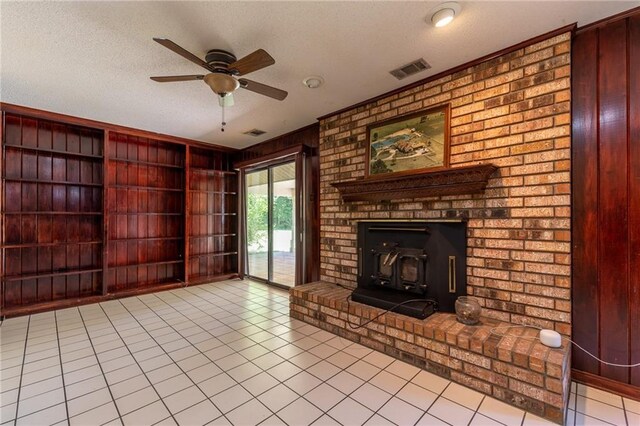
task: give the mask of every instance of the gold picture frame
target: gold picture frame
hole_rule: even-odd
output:
[[[377,177],[400,174],[415,174],[449,167],[450,143],[450,105],[446,104],[371,125],[367,127],[368,142],[367,146],[366,177]]]

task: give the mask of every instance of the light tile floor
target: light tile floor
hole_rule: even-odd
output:
[[[262,425],[411,425],[548,425],[544,420],[405,363],[288,317],[288,293],[249,281],[227,281],[6,320],[1,324],[1,424],[6,425],[70,424],[75,425],[129,424],[134,425],[168,424],[197,425],[209,424]],[[573,384],[568,421],[570,425],[640,425],[640,403],[581,385]]]

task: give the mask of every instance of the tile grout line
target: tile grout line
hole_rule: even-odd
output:
[[[474,412],[468,424],[469,425],[473,422],[474,418],[479,415],[482,415],[478,410],[484,400],[484,395],[482,399],[481,398],[481,403],[479,404],[477,409]],[[520,423],[520,426],[522,426],[522,425],[524,421],[524,415]],[[503,424],[502,422],[498,422],[498,423]],[[490,420],[494,420],[495,422],[495,418]]]
[[[232,378],[235,382],[251,395],[254,397],[251,399],[257,399],[260,404],[264,406],[270,413],[271,411],[272,416],[276,416],[279,419],[285,423],[275,411],[274,413],[271,409],[261,402],[257,396],[253,396],[253,394],[246,389],[242,384],[245,381],[260,374],[261,373],[257,373],[257,374],[248,378],[242,382],[238,382],[238,381]],[[261,393],[260,395],[262,395],[265,393],[281,384],[290,389],[285,383],[272,375],[266,370],[261,369],[262,371],[272,377],[279,382],[277,384]],[[279,409],[278,412],[289,406],[299,399],[301,398],[315,406],[315,405],[304,398],[303,397],[303,396],[298,394],[298,393],[291,389],[291,390],[299,396],[293,401],[292,401]],[[207,313],[203,311],[198,307],[187,301],[181,297],[177,295],[173,295],[184,301],[188,304],[206,314]],[[156,295],[154,293],[154,297],[155,296],[165,304],[166,304],[172,309],[181,315],[183,316],[185,315],[176,310],[172,307],[165,301],[160,298]],[[273,368],[284,363],[288,361],[282,357],[283,361],[269,368]],[[234,353],[239,354],[239,352],[232,348],[226,343],[222,342],[223,344],[233,350],[234,350]],[[240,408],[240,407],[250,401],[248,401],[229,411],[230,412],[235,410],[235,409]],[[246,362],[236,367],[250,363],[254,365],[251,359]],[[250,336],[244,336],[243,334],[243,337],[236,339],[239,340],[243,338],[246,338],[251,340]],[[271,416],[269,416],[261,422],[258,424],[261,424],[268,420]],[[200,353],[206,357],[206,355],[196,347],[194,346]],[[276,353],[272,350],[267,349],[269,348],[264,348],[270,351],[267,353]],[[255,344],[262,347],[259,342],[254,341]],[[322,414],[326,414],[326,412],[318,407],[315,407],[319,409],[324,413]],[[314,422],[318,420],[322,415],[315,419],[314,418]],[[222,371],[226,374],[228,374],[223,368]],[[305,352],[307,351],[301,348],[299,348]],[[268,331],[264,329],[263,329],[260,327],[263,331]],[[293,344],[294,343],[286,342],[289,344]],[[212,361],[215,365],[215,361],[212,360]],[[194,296],[199,297],[201,296],[194,295]],[[145,306],[149,306],[146,304],[145,302]],[[236,340],[233,341],[229,343],[232,343]],[[202,298],[201,298],[203,300],[207,300]],[[189,292],[192,294],[194,293]],[[307,336],[308,338],[308,335],[304,335]],[[343,399],[346,399],[346,395],[345,398]],[[174,291],[170,292],[173,293],[173,292]],[[295,374],[297,375],[298,374],[300,373]],[[324,383],[324,382],[325,381],[321,382]],[[238,330],[233,330],[236,331]],[[256,334],[258,333],[253,333]],[[226,419],[226,414],[225,417]]]
[[[54,311],[54,321],[56,328],[56,340],[58,347],[58,355],[60,364],[60,373],[62,382],[62,386],[64,397],[65,410],[66,414],[66,418],[68,423],[70,422],[69,414],[68,401],[65,382],[63,366],[61,349],[59,335],[58,322],[58,318],[57,311]]]
[[[88,329],[81,309],[77,307],[78,315],[79,315],[85,330],[87,337],[89,341],[98,365],[102,375],[102,377],[107,385],[107,389],[111,397],[111,401],[115,407],[118,415],[118,419],[122,419],[119,409],[116,403],[111,390],[107,381],[104,370],[100,362],[98,357],[98,353],[96,352],[95,347]],[[90,411],[108,404],[108,402],[99,406],[98,406],[77,414],[78,415],[83,414]]]
[[[624,398],[621,397],[622,403],[622,408],[624,413],[625,419],[627,426],[629,426],[630,425],[629,418],[627,414],[627,412],[625,403]]]
[[[176,340],[183,338],[186,344],[188,341],[188,346],[195,348],[194,355],[188,356],[185,360],[193,356],[197,356],[196,354],[204,355],[204,352],[194,345],[196,345],[206,340],[199,340],[204,337],[204,333],[212,335],[209,329],[209,324],[213,326],[213,330],[219,327],[221,332],[226,331],[225,333],[219,334],[219,337],[229,334],[227,341],[220,341],[220,346],[228,348],[232,351],[233,354],[239,354],[243,356],[240,352],[251,347],[262,348],[268,352],[256,357],[254,355],[253,359],[248,359],[248,361],[238,366],[234,366],[233,369],[249,363],[254,364],[255,359],[268,354],[280,355],[274,351],[289,344],[293,350],[293,348],[297,348],[301,351],[300,355],[306,353],[317,356],[321,360],[311,365],[313,366],[322,361],[327,359],[329,357],[320,356],[311,351],[318,346],[320,350],[319,354],[324,353],[319,347],[321,345],[327,345],[326,335],[321,337],[326,339],[323,341],[320,336],[314,337],[320,331],[312,331],[307,334],[308,330],[297,332],[304,335],[304,336],[296,338],[296,340],[290,341],[282,337],[286,332],[282,332],[283,328],[274,328],[282,326],[287,328],[294,332],[309,324],[304,324],[298,325],[297,321],[295,324],[285,322],[286,315],[277,309],[282,310],[280,301],[281,295],[277,294],[267,293],[261,291],[256,293],[251,293],[251,288],[245,287],[226,288],[230,285],[228,285],[219,289],[213,288],[215,291],[197,292],[187,288],[187,293],[182,293],[180,289],[173,290],[165,293],[168,297],[164,298],[155,294],[152,295],[157,298],[158,304],[155,304],[155,299],[149,299],[148,304],[138,298],[138,302],[143,305],[142,312],[144,316],[140,316],[140,320],[148,324],[144,326],[139,322],[137,317],[134,316],[134,318],[139,326],[140,326],[142,331],[133,334],[126,337],[143,335],[149,336],[149,341],[152,341],[159,345],[158,341],[163,339],[159,339],[166,334],[154,333],[158,335],[158,340],[145,329],[145,327],[150,326],[154,328],[151,332],[159,331],[162,332],[163,328],[161,327],[156,328],[161,322],[168,326],[168,329],[172,330],[171,333],[176,333],[176,336],[181,336],[176,338]],[[20,383],[17,390],[19,396],[16,398],[16,416],[12,423],[16,424],[18,419],[17,414],[19,410],[18,406],[20,395],[25,395],[22,393],[23,382],[26,369],[27,364],[25,362],[27,356],[31,357],[34,356],[37,358],[38,353],[47,351],[47,349],[43,349],[33,353],[27,354],[27,348],[31,345],[29,336],[36,335],[39,336],[30,340],[40,341],[38,340],[44,337],[39,335],[44,324],[41,324],[40,318],[37,318],[35,323],[31,315],[25,326],[26,330],[24,333],[25,342],[23,346],[22,361],[23,361],[20,372]],[[318,385],[305,391],[301,394],[293,389],[289,388],[290,384],[286,384],[285,382],[305,372],[309,374],[308,369],[310,368],[305,365],[309,360],[301,359],[301,363],[297,364],[293,364],[297,367],[304,365],[306,366],[300,371],[292,376],[282,381],[277,378],[275,387],[282,383],[285,387],[297,395],[297,398],[293,400],[295,401],[301,398],[306,400],[305,396],[315,389],[323,384],[331,385],[327,383],[334,375],[324,380],[312,375],[314,378],[319,379]],[[122,344],[124,345],[123,349],[126,349],[130,355],[133,355],[128,343],[126,343],[122,337],[128,329],[129,330],[134,331],[134,327],[123,329],[121,336],[119,328],[123,328],[127,326],[123,321],[126,319],[117,317],[121,314],[115,311],[113,317],[107,313],[107,308],[101,306],[103,313],[106,314],[106,319],[110,322],[112,327],[114,327],[114,320],[118,325],[118,329],[115,329],[116,334],[123,340]],[[263,340],[264,335],[259,337],[260,341],[254,340],[250,337],[254,334],[246,334],[240,331],[246,328],[246,332],[252,331],[249,327],[258,327],[254,330],[260,329],[263,330],[253,333],[255,334],[265,332],[272,334],[273,336],[283,340],[287,344],[276,347],[278,344],[275,340],[268,345],[270,347],[275,347],[273,350],[261,345],[267,341]],[[599,402],[605,406],[609,406],[618,409],[622,409],[623,411],[626,424],[629,424],[630,413],[627,413],[625,401],[622,399],[622,408],[608,403],[596,398],[592,398],[581,395],[575,394],[574,403],[569,405],[568,409],[574,408],[574,423],[577,422],[576,415],[577,414],[578,396],[583,396],[586,400]],[[376,386],[371,383],[372,377],[343,398],[337,403],[327,410],[320,409],[321,414],[319,418],[313,421],[318,424],[320,418],[324,417],[326,415],[325,419],[332,419],[332,417],[327,413],[347,398],[353,398],[358,404],[365,405],[360,400],[356,400],[352,395],[367,382],[372,386]],[[336,366],[338,372],[335,374],[339,374],[342,372],[346,372],[350,374],[353,374],[360,379],[360,376],[346,370],[349,368],[359,360],[363,360],[363,362],[369,363],[369,361],[364,361],[363,357],[354,355],[357,353],[355,351],[353,356],[350,352],[347,352],[349,347],[353,346],[353,342],[349,342],[349,346],[343,347],[339,349],[332,345],[330,345],[337,353],[341,352],[355,357],[358,359],[353,363],[344,368]],[[111,331],[105,334],[102,334],[108,327],[102,327],[99,323],[104,318],[97,318],[85,321],[84,316],[81,317],[85,333],[89,331],[87,327],[96,327],[96,333],[101,333],[98,337],[110,335]],[[56,316],[56,340],[58,352],[57,357],[58,355],[62,368],[62,349],[60,335],[63,324],[60,320],[61,316],[56,313],[53,314]],[[379,415],[384,419],[385,417],[380,414],[380,410],[393,398],[399,398],[397,395],[411,383],[416,384],[410,381],[417,377],[414,374],[413,377],[405,382],[399,389],[399,390],[392,394],[390,398],[377,410],[375,410],[373,415],[369,417],[367,421],[371,421],[374,416]],[[449,398],[442,395],[452,383],[450,380],[449,382],[429,406],[429,407],[423,410],[418,407],[423,413],[418,420],[418,423],[433,405],[440,399],[449,401]],[[305,339],[308,337],[318,341],[317,345],[310,347],[307,341],[303,342],[304,346],[298,346],[294,343],[299,340]],[[187,365],[186,363],[184,368],[177,363],[184,361],[182,359],[178,362],[171,360],[173,362],[169,365],[174,365],[184,374],[188,375],[186,370],[184,369],[189,367],[189,365],[195,365],[196,361]],[[66,380],[62,374],[65,403],[67,410],[67,420],[68,422],[69,409],[66,392]],[[478,407],[471,418],[470,422],[473,422],[475,418],[478,417],[480,407],[486,399],[486,396],[483,396]],[[109,340],[96,346],[93,345],[93,341],[89,338],[93,354],[97,357],[96,347],[104,344],[106,348],[108,343],[113,341]],[[230,411],[238,409],[244,405],[249,403],[253,400],[258,399],[258,396],[273,389],[273,387],[263,391],[258,395]],[[185,302],[185,312],[183,313],[179,310],[183,305],[181,304],[177,309],[171,305],[179,299],[181,302]],[[293,356],[288,356],[282,355],[283,360],[282,362],[270,367],[271,369],[285,361],[290,361],[293,357],[298,355],[295,350],[292,352],[297,354]],[[242,382],[238,382],[235,378],[232,377],[234,383],[240,385],[240,387],[244,388],[243,383],[255,376],[255,375],[244,378]],[[389,374],[396,376],[396,374],[385,369],[389,366],[381,369],[375,374],[378,375],[381,371],[385,371]],[[133,316],[127,307],[123,305],[126,312],[121,315]],[[215,310],[215,314],[209,314],[204,310],[210,307]],[[274,414],[271,410],[267,410],[274,416],[270,420],[282,419],[276,414]],[[229,310],[221,308],[220,306],[226,306],[225,301],[232,305]],[[526,411],[520,424],[522,425],[526,423],[527,416]],[[194,296],[193,303],[183,298],[187,297],[190,295]],[[104,371],[101,366],[98,359],[98,363],[103,378],[106,378]],[[246,306],[240,305],[240,298],[244,297],[246,302]],[[32,362],[38,362],[52,358],[57,355],[53,355],[50,357],[44,358],[41,360],[38,359]],[[200,403],[197,403],[180,410],[183,412]],[[203,335],[195,337],[200,333],[193,333],[197,329],[193,327],[197,327]],[[170,354],[160,344],[160,348],[166,355]],[[37,347],[42,344],[46,348],[46,342],[40,342],[34,345]],[[32,413],[29,413],[29,415],[51,408],[50,406]],[[88,355],[72,361],[78,361],[90,357]],[[226,326],[225,319],[229,321],[232,326]],[[196,317],[192,320],[189,316],[191,312]],[[227,373],[231,370],[221,369],[221,372]],[[270,416],[263,420],[262,423],[267,423]],[[76,351],[83,350],[83,348],[68,352],[71,354]],[[198,343],[193,343],[189,340],[192,336],[194,337],[193,341]],[[150,316],[159,319],[153,322]],[[200,321],[205,321],[206,325],[200,325]],[[75,383],[80,383],[86,380],[90,380],[91,378],[85,379]],[[247,344],[251,343],[250,347],[244,347],[245,343]],[[111,371],[115,371],[128,367],[126,366]],[[210,365],[216,365],[215,361],[211,361]],[[33,371],[38,371],[51,367],[46,367]],[[118,359],[126,355],[123,355],[112,359]],[[408,403],[412,406],[414,405],[406,401],[402,400],[404,403]],[[203,316],[200,316],[197,311],[202,312]],[[315,329],[325,331],[323,329],[315,327]],[[135,353],[142,351],[149,348],[144,348]],[[34,383],[38,383],[48,379],[44,379]],[[112,394],[111,399],[114,403],[115,401]],[[218,312],[223,318],[217,317]],[[585,413],[579,413],[580,415],[587,416]],[[179,294],[173,294],[174,291],[179,292]],[[109,349],[106,351],[100,354],[108,353]],[[267,372],[263,370],[260,366],[261,372]],[[254,402],[260,404],[260,400]],[[101,407],[109,403],[108,402],[100,406]],[[210,295],[211,299],[205,297]],[[164,398],[160,398],[161,399],[164,403]],[[227,297],[232,300],[226,300]],[[142,340],[140,342],[144,342],[147,340]],[[138,342],[133,342],[132,345],[133,345]],[[158,358],[163,355],[157,355]],[[122,418],[120,415],[119,417],[120,421]],[[119,349],[118,347],[111,350]],[[163,368],[162,366],[155,369]],[[141,373],[146,376],[145,372]],[[195,383],[194,379],[190,380]],[[296,386],[293,382],[291,385]],[[34,397],[42,394],[31,396]],[[135,327],[135,331],[137,331],[137,327]],[[167,332],[166,336],[170,336]],[[285,354],[288,352],[283,352],[281,353]],[[13,357],[13,358],[17,359],[19,357]],[[33,376],[37,378],[41,376]],[[195,387],[199,387],[197,383]],[[282,410],[285,406],[279,409]],[[193,308],[192,311],[189,306]],[[281,334],[274,334],[278,332]],[[53,342],[54,338],[50,341]],[[222,416],[226,419],[225,415]],[[88,315],[91,312],[87,312]],[[224,330],[223,327],[227,327]],[[18,331],[20,328],[16,328]],[[181,333],[187,333],[184,335]],[[216,338],[215,334],[213,338]],[[143,345],[139,346],[143,348]],[[111,362],[111,359],[107,360]],[[244,372],[238,372],[241,374]],[[426,389],[432,392],[432,390]],[[168,421],[168,418],[164,419]],[[149,359],[156,358],[153,357]],[[76,371],[81,369],[77,369]],[[138,409],[144,408],[142,407]],[[214,419],[213,423],[215,423]],[[263,325],[256,325],[261,324]]]
[[[160,395],[151,381],[147,376],[146,372],[142,368],[118,330],[113,323],[109,315],[104,308],[103,304],[99,302],[98,306],[119,338],[123,342],[124,346],[131,357],[142,373],[148,381],[156,394],[169,413],[171,418],[175,421],[173,414],[165,402],[163,397]],[[128,310],[118,299],[118,302],[129,314],[147,333],[155,342],[155,339],[146,330]],[[127,414],[127,415],[142,409],[158,401],[154,401],[136,409]],[[115,399],[112,394],[113,401],[122,422],[122,416]],[[107,381],[107,383],[110,393],[112,392]],[[162,421],[167,418],[159,420]],[[106,382],[106,375],[105,380]]]
[[[327,410],[323,410],[319,407],[315,407],[318,408],[324,413],[319,418],[314,420],[314,422],[324,415],[326,415],[334,420],[328,413],[330,410],[334,408],[342,402],[348,398],[352,399],[352,400],[366,408],[362,403],[352,398],[350,398],[350,395],[357,391],[359,389],[363,386],[368,383],[384,392],[389,393],[382,389],[381,389],[370,382],[371,379],[369,379],[348,394],[344,394],[344,398],[343,398]],[[377,410],[373,411],[373,414],[366,420],[369,421],[373,416],[378,415],[385,419],[387,418],[378,413],[380,409],[400,392],[407,384],[411,382],[411,380],[420,372],[418,372],[414,374],[414,375],[411,379],[407,380],[405,384],[397,391],[395,393],[391,394],[390,398]],[[347,369],[358,361],[356,361],[351,364],[345,368],[340,367],[336,366],[336,367],[340,368],[340,372],[339,372],[325,380],[321,380],[321,383],[309,391],[309,392],[324,383],[331,387],[335,389],[335,388],[328,383],[326,383],[341,372],[345,372],[349,374],[351,374]],[[315,406],[312,402],[308,401],[304,396],[299,394],[294,390],[288,387],[285,383],[278,380],[279,382],[285,386],[290,389],[295,393],[301,398]],[[340,352],[342,352],[348,355],[352,356],[354,356],[346,352],[343,351],[357,342],[350,342],[350,344],[342,349],[337,349],[339,350],[335,353]],[[304,349],[298,346],[297,347],[304,351],[302,352],[305,353],[309,353],[313,355],[309,350]],[[294,403],[296,401],[294,400],[280,409],[279,411]],[[372,365],[377,368],[379,368],[361,358],[357,360],[361,360],[366,363]],[[400,378],[400,379],[405,380],[404,378],[398,376],[388,371],[386,372],[388,373]],[[386,371],[386,366],[385,368],[379,369],[378,373],[376,373],[376,375],[380,373],[382,371]],[[301,333],[305,334],[305,338],[306,337],[314,338],[311,335],[311,334]],[[186,303],[190,304],[190,305],[195,307],[196,309],[200,309],[197,307],[185,300]],[[313,346],[315,347],[324,343],[318,340],[318,345]],[[318,328],[318,332],[321,331],[325,331],[320,328],[315,326],[313,327]],[[294,341],[293,342],[289,342],[287,343],[296,346]],[[175,296],[181,299],[184,300],[184,299],[179,296]],[[335,366],[335,364],[333,364],[329,361],[326,361],[331,364]],[[338,392],[343,393],[343,392],[337,389],[336,389]],[[276,417],[280,418],[275,412]],[[244,336],[246,337],[250,339],[250,336]],[[272,349],[270,352],[275,353]],[[399,398],[401,401],[406,402],[400,398]],[[312,364],[315,365],[320,362],[319,360],[316,364]],[[259,345],[258,341],[255,343]],[[434,399],[434,404],[437,399],[437,397],[435,401]],[[420,409],[419,407],[415,407],[415,408]],[[300,339],[296,339],[299,340],[304,339],[302,338]],[[393,363],[396,360],[394,359],[395,360],[391,362]],[[424,416],[420,416],[421,419]],[[315,333],[311,333],[314,334],[318,333],[317,332]],[[305,370],[307,369],[303,370],[301,371],[307,371]],[[409,403],[412,406],[414,405]],[[297,364],[296,367],[298,367]],[[269,374],[268,371],[267,374]],[[291,377],[295,377],[295,375],[294,376]],[[291,330],[294,331],[296,330]],[[298,399],[297,397],[296,400]]]
[[[29,363],[23,364],[23,366],[27,366],[34,363],[58,357],[59,362],[60,360],[59,355],[60,355],[58,346],[58,355],[52,355],[48,357],[33,361]],[[25,399],[25,401],[30,400],[28,399],[36,398],[47,393],[55,391],[62,387],[59,387],[54,389],[50,389],[33,395]],[[35,381],[25,386],[32,386],[38,383],[45,382],[54,379],[59,376],[54,376]],[[56,367],[56,365],[50,365],[52,366],[40,368],[36,370],[30,371],[28,374],[39,372]],[[54,404],[54,405],[45,407],[38,410],[32,412],[22,417],[25,417],[47,409],[60,404]],[[35,355],[40,352],[45,352],[53,349],[45,349],[45,350],[34,352]],[[57,342],[56,337],[47,342],[51,342]],[[61,367],[61,361],[56,364]],[[22,390],[22,383],[19,388]],[[27,346],[28,344],[28,338],[27,340]],[[25,353],[25,359],[26,357],[26,351]],[[63,373],[60,371],[60,375]]]
[[[28,339],[29,330],[31,325],[31,315],[29,315],[25,335],[25,339],[23,357],[23,361],[21,367],[21,371],[19,383],[18,388],[18,393],[16,401],[16,407],[14,421],[14,426],[17,425],[18,416],[20,403],[20,396],[22,388],[22,380],[23,378],[25,361],[27,353]]]
[[[418,423],[424,416],[424,415],[428,413],[428,411],[439,398],[443,397],[442,395],[445,391],[451,384],[453,382],[449,381],[449,382],[445,388],[439,393],[436,399],[434,399],[434,400],[427,409],[423,410],[419,407],[417,407],[414,405],[406,401],[399,397],[397,397],[397,394],[409,384],[422,370],[420,369],[411,379],[407,380],[407,381],[396,393],[392,395],[392,398],[396,397],[402,401],[420,410],[424,411],[424,413],[420,416],[416,422],[414,422],[414,425]],[[386,419],[383,415],[379,414],[378,413],[378,412],[384,405],[381,407],[375,413]],[[436,418],[439,418],[436,416],[430,415]],[[415,383],[413,384],[420,387],[421,386],[417,385]],[[384,404],[386,405],[389,401],[388,401]],[[390,372],[388,372],[391,374],[394,374]],[[431,391],[432,392],[435,394],[435,392]],[[392,421],[388,419],[387,419],[387,420]],[[390,363],[389,365],[391,365]],[[411,365],[410,363],[409,365]],[[418,368],[417,366],[416,368]],[[399,377],[398,375],[397,377]],[[426,390],[428,390],[427,388]],[[440,418],[439,420],[441,420]],[[446,421],[445,423],[447,423]],[[394,361],[395,363],[395,360]],[[393,365],[393,362],[392,363]]]
[[[138,366],[147,379],[150,383],[156,393],[169,413],[172,419],[177,422],[175,419],[174,415],[164,401],[164,397],[160,396],[160,395],[156,389],[155,386],[147,376],[146,372],[140,366],[137,360],[134,355],[130,351],[127,345],[127,349],[131,354],[131,355]],[[165,354],[167,356],[172,360],[173,364],[177,366],[182,372],[198,389],[198,390],[204,394],[200,388],[182,368],[177,363],[170,355],[161,344],[157,342],[156,338],[149,334],[150,338],[152,339]],[[144,327],[138,320],[131,312],[129,308],[122,303],[119,299],[118,302],[139,325],[144,328]],[[176,330],[159,316],[150,308],[138,297],[135,298],[146,307],[152,311],[154,315],[155,315],[159,318],[175,331],[177,332]],[[110,322],[112,322],[108,314],[101,305],[102,310],[109,319]],[[205,393],[206,400],[209,400],[215,407],[215,405]],[[225,414],[220,410],[219,410],[222,416],[226,418]],[[193,404],[192,406],[185,408],[185,410],[192,407],[198,404]],[[173,394],[180,392],[179,390]],[[182,335],[178,331],[178,334]],[[200,353],[199,349],[195,348],[199,351]],[[185,411],[181,410],[180,412]],[[167,397],[169,396],[171,395],[167,395]],[[203,401],[197,402],[199,403]],[[218,407],[215,408],[218,409]]]
[[[155,310],[142,300],[138,298],[142,304],[144,304],[146,308],[150,310],[159,318],[175,331],[178,334],[184,339],[188,341],[188,339],[182,335],[179,331],[174,328],[173,326],[166,322],[166,320],[159,315]],[[155,297],[170,309],[172,310],[197,326],[195,323],[179,311],[177,310],[166,302],[166,301],[154,294],[150,295]],[[191,346],[195,349],[202,355],[209,359],[211,363],[212,363],[222,370],[221,371],[221,372],[228,375],[228,372],[224,369],[219,367],[214,360],[212,360],[203,352],[193,344],[189,342]],[[251,399],[258,399],[257,397],[253,397],[253,394],[246,389],[242,384],[242,382],[238,382],[237,380],[230,376],[232,380],[234,380],[235,383],[240,386],[246,391],[254,398]],[[183,369],[174,361],[174,362],[180,369],[194,384],[201,391],[202,391],[199,387]],[[233,350],[235,354],[239,354],[239,351],[237,351],[231,347],[226,343],[221,341],[222,345],[219,346],[226,346]],[[247,360],[247,362],[245,362],[233,368],[239,367],[246,364],[250,363],[254,365],[251,360]],[[191,303],[184,301],[188,304],[206,314],[206,313],[196,306],[191,304]],[[228,411],[230,412],[244,405],[244,403],[237,407],[236,407]],[[273,414],[271,415],[275,415],[275,413],[266,406],[264,407]],[[225,413],[222,412],[222,410],[219,410],[225,418],[226,419],[228,420]],[[226,391],[227,389],[224,390],[216,394],[212,395],[212,397]],[[259,374],[261,373],[257,373],[256,375],[250,377],[243,381],[243,382]],[[259,343],[254,341],[255,345],[259,345]],[[174,295],[182,300],[185,300],[178,296]],[[209,399],[210,401],[211,397],[207,397],[208,401]],[[264,406],[261,401],[257,401]],[[250,339],[250,337],[246,336],[242,336],[245,337]],[[173,290],[169,293],[172,293],[176,290]],[[215,404],[212,400],[211,403],[215,405]],[[208,332],[207,331],[203,329],[204,332]],[[214,336],[212,337],[216,338],[218,337]],[[240,338],[236,340],[240,340],[242,338]],[[246,359],[244,356],[240,355],[241,356]],[[166,354],[170,357],[168,353]],[[265,373],[267,372],[263,370]],[[280,362],[278,365],[281,364]],[[198,297],[200,296],[195,296]],[[231,343],[234,341],[230,342]],[[232,354],[228,355],[229,356]],[[280,381],[278,380],[281,383]]]
[[[311,334],[315,334],[316,333],[312,333],[308,335],[305,334],[306,336],[311,337]],[[162,300],[162,301],[164,304],[168,304],[166,301]],[[294,391],[294,392],[300,396],[297,392]],[[256,342],[257,346],[258,345],[260,344]],[[157,314],[157,313],[154,312],[154,314],[158,315]],[[345,371],[345,369],[344,369],[340,371]],[[279,382],[283,384],[285,383],[283,382]],[[323,342],[319,342],[319,344],[321,343]],[[345,348],[347,347],[343,348],[343,349],[347,349]],[[236,353],[239,351],[235,351]],[[244,336],[247,337],[248,339],[248,336]],[[173,309],[174,311],[176,310],[174,309]],[[191,322],[193,322],[192,320]],[[307,352],[306,350],[305,352]],[[329,380],[328,378],[327,380]],[[324,382],[326,382],[325,380]],[[192,306],[193,306],[193,305],[192,304]],[[166,322],[166,321],[165,320],[165,322]],[[195,324],[195,323],[194,322],[194,324]],[[264,330],[264,329],[263,328],[263,330]],[[303,332],[303,334],[304,334],[304,333]],[[232,349],[233,349],[233,348],[232,347]],[[302,349],[302,348],[301,347],[301,349]],[[304,351],[304,350],[303,349],[303,351]],[[271,350],[271,352],[272,352],[272,351]],[[124,367],[123,366],[123,368],[124,368]],[[286,387],[286,384],[285,385]],[[277,385],[276,384],[276,386],[277,386]],[[330,386],[330,385],[329,384],[329,386]],[[195,405],[195,404],[194,403],[194,405]]]

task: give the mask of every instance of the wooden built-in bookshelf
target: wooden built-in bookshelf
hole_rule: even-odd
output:
[[[218,153],[213,153],[197,148],[189,147],[188,184],[188,221],[187,226],[189,230],[188,259],[187,273],[190,281],[201,281],[238,272],[237,227],[237,183],[236,172],[232,171],[228,157]]]
[[[94,296],[102,292],[103,204],[102,190],[103,182],[102,153],[103,145],[103,131],[10,114],[6,114],[3,125],[2,204],[2,256],[3,262],[2,291],[2,308],[20,308],[31,305]]]
[[[238,276],[237,199],[237,178],[230,166],[230,151],[219,147],[194,146],[169,137],[164,140],[134,129],[93,128],[94,121],[85,126],[76,123],[83,120],[18,107],[6,109],[3,105],[0,133],[2,137],[0,228],[2,261],[0,265],[1,289],[0,317],[23,314],[162,289]]]
[[[125,291],[184,279],[183,269],[184,233],[184,172],[185,150],[184,146],[118,133],[109,132],[108,193],[108,292]]]

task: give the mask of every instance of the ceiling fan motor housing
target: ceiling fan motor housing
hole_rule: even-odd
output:
[[[227,51],[219,49],[213,49],[208,51],[205,57],[205,61],[214,69],[219,70],[228,70],[228,65],[236,61],[236,57],[231,53]]]

